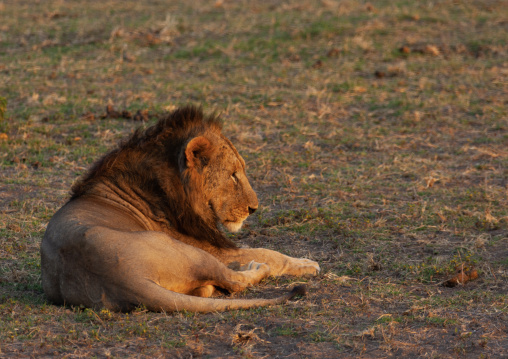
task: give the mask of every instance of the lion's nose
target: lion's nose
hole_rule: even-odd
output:
[[[249,214],[252,214],[257,210],[257,206],[256,208],[248,207]]]

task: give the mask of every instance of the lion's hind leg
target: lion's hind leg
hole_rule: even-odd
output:
[[[208,298],[219,292],[225,293],[232,292],[238,292],[243,290],[250,286],[258,283],[267,276],[270,270],[266,264],[258,263],[251,261],[251,262],[233,270],[229,268],[222,268],[223,275],[218,279],[210,281],[214,284],[204,284],[190,290],[186,294],[198,297]],[[222,267],[222,263],[217,264]],[[240,271],[238,274],[236,270]]]
[[[211,285],[205,285],[196,288],[187,293],[189,295],[207,298],[212,296],[216,290],[215,286]]]
[[[269,275],[270,269],[267,264],[251,261],[239,271],[232,270],[222,263],[219,259],[207,252],[174,239],[160,232],[142,232],[140,233],[123,233],[119,245],[123,244],[130,239],[136,243],[136,251],[129,251],[128,258],[125,263],[138,263],[139,273],[142,277],[148,278],[169,290],[179,293],[202,297],[209,297],[213,295],[215,288],[222,288],[229,292],[238,292],[258,283]],[[139,258],[146,258],[141,262]]]
[[[217,265],[221,267],[220,273],[214,282],[215,287],[218,287],[224,289],[229,292],[238,292],[258,283],[269,275],[270,271],[269,266],[263,263],[257,263],[253,261],[238,271],[229,268],[217,261]]]
[[[259,283],[263,279],[269,276],[270,272],[270,268],[267,264],[263,263],[258,263],[253,260],[248,263],[244,265],[240,266],[239,270],[235,272],[233,277],[237,280],[248,284],[249,285],[253,285]]]
[[[217,292],[238,292],[243,290],[250,286],[258,283],[263,279],[267,277],[270,270],[266,264],[251,261],[251,262],[240,267],[238,273],[234,270],[224,268],[224,278],[213,281],[213,284],[202,285],[193,289],[186,293],[186,294],[194,296],[207,298],[212,296]]]

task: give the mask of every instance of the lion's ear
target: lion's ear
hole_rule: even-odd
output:
[[[196,137],[189,141],[185,150],[186,164],[188,168],[201,168],[207,165],[210,159],[212,152],[212,145],[208,139],[202,136]]]

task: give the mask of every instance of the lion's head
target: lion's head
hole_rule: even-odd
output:
[[[175,111],[144,131],[139,130],[128,140],[96,162],[88,173],[72,187],[72,200],[85,195],[112,196],[108,193],[101,193],[105,188],[98,184],[106,184],[122,201],[126,201],[152,220],[177,231],[211,243],[219,247],[234,247],[235,245],[220,232],[217,225],[221,224],[228,230],[234,232],[238,231],[247,217],[257,209],[258,203],[256,195],[248,181],[245,170],[245,162],[233,145],[221,132],[221,123],[217,116],[204,116],[201,109],[189,106]]]
[[[192,203],[196,211],[207,217],[212,216],[228,230],[232,232],[239,231],[245,219],[258,208],[258,200],[247,178],[245,170],[245,162],[230,141],[221,134],[213,131],[191,138],[183,148],[180,159],[180,167],[184,185],[189,197],[193,198]]]

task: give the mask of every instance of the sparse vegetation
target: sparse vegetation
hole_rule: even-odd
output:
[[[0,122],[2,122],[3,121],[5,117],[5,113],[7,105],[7,101],[4,97],[0,97]]]
[[[237,2],[228,0],[155,2],[117,1],[0,1],[0,356],[17,357],[56,356],[79,357],[272,357],[292,355],[296,357],[499,357],[508,355],[508,194],[508,44],[508,9],[502,1],[437,2],[389,1],[291,1]],[[272,248],[294,256],[307,256],[320,262],[323,274],[315,279],[276,278],[241,294],[246,297],[273,295],[296,281],[306,281],[310,291],[305,298],[283,306],[215,314],[151,313],[142,308],[127,314],[47,304],[40,283],[39,245],[49,218],[66,201],[71,184],[94,160],[143,123],[131,116],[105,117],[107,105],[132,114],[144,109],[151,124],[160,113],[188,103],[202,104],[206,111],[221,111],[226,133],[246,159],[252,186],[257,190],[261,206],[235,240],[241,244]],[[462,265],[476,269],[479,278],[452,288],[441,286]]]

